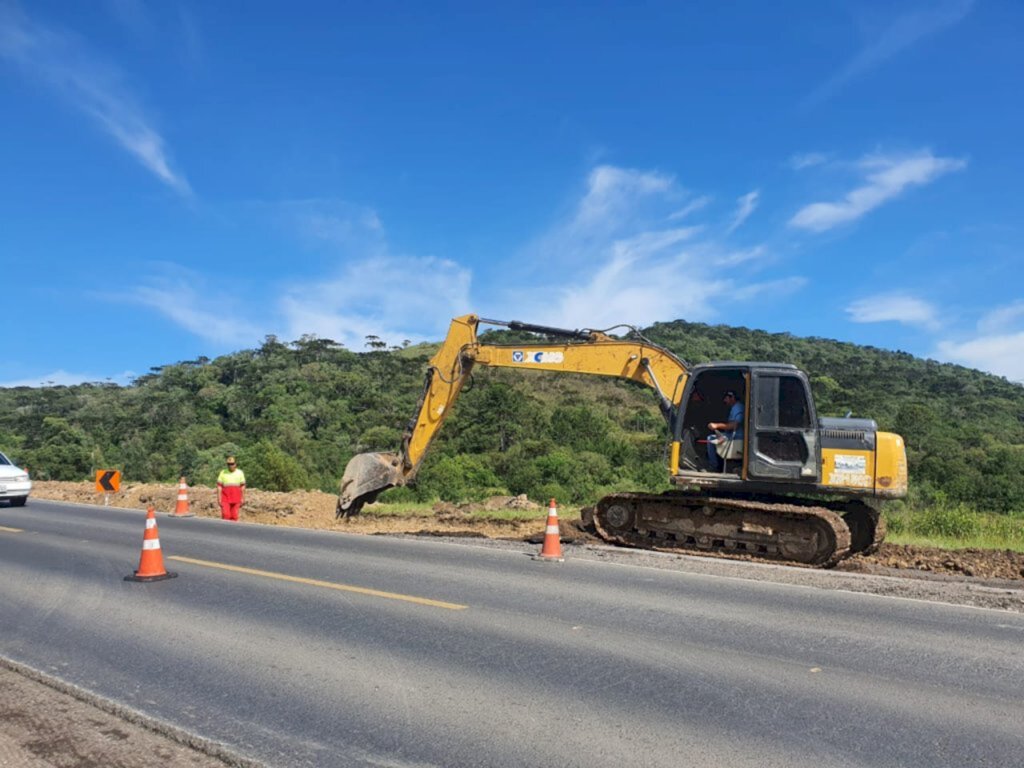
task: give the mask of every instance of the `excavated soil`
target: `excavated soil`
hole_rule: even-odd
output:
[[[338,520],[335,516],[336,496],[318,491],[297,491],[288,493],[248,490],[240,519],[266,525],[280,525],[368,534],[412,534],[538,542],[542,539],[546,509],[521,496],[492,498],[477,504],[435,503],[431,514],[419,516],[390,515],[382,505],[370,505],[356,518]],[[873,555],[851,557],[837,566],[837,570],[872,574],[899,575],[921,578],[962,579],[985,581],[1024,581],[1024,553],[979,549],[947,550],[884,543]],[[125,484],[119,494],[110,495],[110,505],[136,509],[152,506],[160,513],[174,512],[178,490],[177,486],[150,484]],[[36,482],[32,496],[51,500],[95,504],[104,502],[91,484],[63,482]],[[188,491],[191,511],[200,516],[220,517],[215,489],[195,486]],[[560,523],[564,542],[599,543],[600,539],[583,528],[578,519],[563,513]],[[480,513],[517,509],[520,519],[494,519]]]

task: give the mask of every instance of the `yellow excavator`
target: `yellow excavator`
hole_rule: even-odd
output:
[[[866,501],[901,498],[908,490],[906,450],[900,435],[879,431],[873,419],[817,417],[807,375],[793,365],[767,362],[719,362],[690,366],[628,325],[600,330],[568,330],[468,315],[453,319],[444,343],[430,361],[423,393],[397,453],[365,453],[354,456],[344,471],[337,508],[338,517],[352,517],[384,490],[411,482],[473,368],[478,365],[537,371],[599,375],[639,382],[653,390],[666,420],[668,437],[668,478],[674,489],[663,493],[613,493],[583,512],[583,521],[610,543],[669,551],[686,550],[793,562],[827,567],[854,553],[874,551],[885,536],[879,512]],[[538,343],[489,344],[477,338],[480,324],[537,334]],[[723,421],[727,404],[739,402],[739,423]],[[609,335],[618,328],[628,329],[623,335]]]

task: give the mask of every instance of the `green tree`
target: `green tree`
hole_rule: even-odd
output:
[[[246,487],[272,491],[289,491],[299,488],[308,487],[309,481],[308,473],[298,461],[267,440],[261,440],[255,444],[238,452],[239,464],[246,476]]]
[[[64,418],[48,416],[43,419],[42,428],[42,445],[30,453],[29,462],[38,476],[56,480],[86,480],[94,468],[91,463],[92,455],[91,441],[81,428],[72,425]]]

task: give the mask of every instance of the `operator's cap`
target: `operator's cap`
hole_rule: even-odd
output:
[[[731,396],[735,399],[739,399],[735,391],[733,390],[726,390],[722,398]]]

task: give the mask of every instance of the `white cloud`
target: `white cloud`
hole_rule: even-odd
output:
[[[1024,300],[1018,300],[1008,305],[996,308],[985,314],[978,323],[978,331],[988,334],[996,334],[1003,332],[1015,325],[1019,325],[1024,318]]]
[[[377,256],[372,258],[350,261],[342,265],[338,273],[330,279],[292,285],[278,302],[284,319],[286,337],[295,339],[307,333],[337,341],[356,351],[363,350],[366,335],[375,335],[395,346],[407,339],[414,342],[439,339],[451,318],[473,311],[469,296],[471,272],[450,260],[427,257]]]
[[[195,289],[207,282],[194,273],[187,273],[179,277],[152,277],[148,283],[130,288],[124,295],[112,298],[119,301],[141,305],[155,310],[186,330],[212,343],[223,346],[239,346],[252,345],[264,337],[268,331],[245,319],[241,302],[233,301],[227,292],[220,288],[208,285],[200,290]],[[180,272],[184,271],[179,267],[175,267]]]
[[[596,168],[589,175],[586,193],[580,202],[577,209],[575,225],[579,227],[589,227],[603,221],[613,220],[632,209],[636,200],[665,192],[673,188],[673,177],[656,172],[643,172],[604,165]]]
[[[733,219],[726,233],[731,233],[744,223],[757,207],[760,193],[759,190],[754,190],[744,195],[737,199],[737,207]]]
[[[1017,300],[1007,305],[997,307],[982,316],[977,325],[977,336],[964,340],[944,340],[938,343],[938,357],[1004,376],[1009,379],[1024,383],[1024,300]]]
[[[865,74],[924,38],[958,23],[969,14],[974,5],[974,0],[940,0],[926,6],[904,12],[894,18],[838,72],[809,96],[804,105],[810,106],[824,101],[851,81]]]
[[[173,168],[163,139],[123,83],[123,78],[118,70],[108,65],[83,42],[72,34],[55,30],[34,22],[12,6],[0,6],[0,56],[16,64],[31,77],[40,81],[89,118],[156,177],[180,194],[188,196],[192,191],[184,175]]]
[[[759,259],[767,254],[765,247],[761,245],[751,248],[735,251],[726,251],[716,257],[716,263],[723,266],[733,266]]]
[[[672,176],[655,171],[646,171],[602,165],[589,172],[582,196],[572,205],[568,218],[553,227],[524,249],[517,260],[519,273],[528,278],[542,279],[553,262],[565,265],[571,263],[586,266],[590,264],[595,250],[617,237],[628,236],[636,232],[638,222],[645,222],[638,229],[659,227],[669,215],[664,206],[667,199],[676,202],[686,199],[687,194],[676,185]]]
[[[137,375],[131,371],[126,371],[110,376],[95,374],[70,372],[60,369],[46,374],[8,381],[0,383],[0,388],[59,386],[68,386],[85,383],[112,383],[124,386],[130,383]]]
[[[807,153],[798,153],[791,156],[788,161],[789,167],[797,171],[823,164],[827,161],[828,156],[823,153],[815,152],[809,152]]]
[[[797,290],[803,283],[800,278],[780,278],[760,283],[753,277],[766,261],[764,245],[738,250],[725,241],[707,235],[705,226],[674,227],[664,226],[705,207],[710,198],[697,198],[681,209],[678,203],[689,196],[668,174],[604,167],[591,175],[588,190],[569,216],[517,256],[519,264],[516,287],[488,300],[488,315],[514,318],[563,327],[606,327],[621,323],[640,325],[683,317],[692,320],[708,320],[725,317],[738,292]],[[737,227],[756,206],[757,191],[741,197],[734,219]],[[732,268],[744,262],[742,271]],[[591,215],[600,207],[601,215]]]
[[[392,253],[384,227],[376,211],[337,200],[318,199],[291,201],[279,206],[290,226],[307,245],[327,250],[338,264],[317,280],[296,282],[286,287],[277,300],[283,336],[293,339],[308,334],[335,340],[356,351],[364,350],[366,336],[375,335],[395,346],[404,341],[435,340],[443,335],[451,318],[474,310],[469,297],[472,272],[449,259]]]
[[[848,192],[842,200],[835,202],[819,202],[808,205],[798,211],[788,223],[792,227],[820,232],[854,221],[886,202],[899,196],[906,188],[928,184],[944,174],[965,168],[967,163],[964,159],[935,157],[930,151],[922,151],[910,156],[891,156],[875,155],[864,157],[858,165],[866,174],[865,183]]]
[[[964,342],[943,341],[938,344],[939,356],[945,359],[1003,376],[1011,380],[1024,383],[1024,331],[1012,333],[981,336]]]
[[[850,304],[845,308],[851,320],[858,323],[895,322],[931,329],[939,327],[937,308],[927,302],[912,296],[900,293],[885,293],[861,299]]]
[[[706,207],[713,199],[709,196],[701,196],[689,202],[682,208],[670,214],[667,219],[674,221],[684,218]]]
[[[313,198],[315,199],[296,200],[275,204],[279,212],[283,213],[285,225],[297,233],[309,245],[361,251],[373,250],[377,252],[386,248],[385,235],[382,223],[374,210],[338,200]]]
[[[365,336],[375,335],[396,346],[406,339],[413,341],[435,340],[444,334],[451,317],[474,311],[469,294],[471,271],[450,260],[441,258],[397,255],[390,251],[382,224],[374,211],[335,200],[315,199],[256,205],[261,220],[276,219],[304,244],[325,251],[334,263],[314,279],[282,280],[270,299],[260,299],[249,278],[230,295],[219,289],[211,279],[175,264],[151,264],[151,276],[122,295],[104,297],[109,300],[132,303],[153,309],[191,333],[220,347],[250,347],[270,333],[288,341],[309,334],[339,342],[358,352],[364,349]]]

